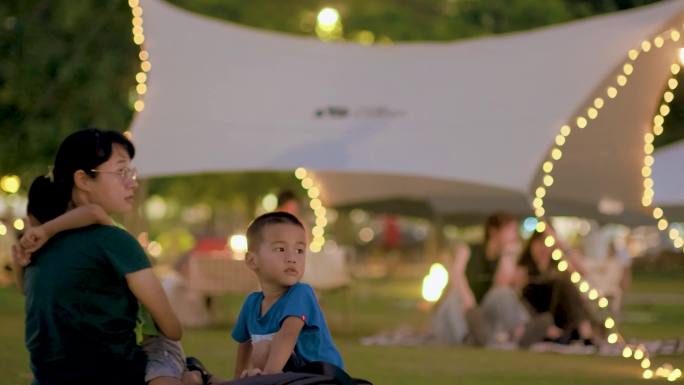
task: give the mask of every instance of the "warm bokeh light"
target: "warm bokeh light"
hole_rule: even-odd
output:
[[[13,227],[18,231],[20,231],[24,230],[25,226],[24,220],[20,218],[16,218],[13,223]]]
[[[429,302],[436,302],[441,297],[443,289],[445,288],[448,282],[448,273],[445,267],[439,263],[435,263],[430,268],[428,275],[423,280],[422,295],[425,300]]]
[[[21,179],[16,175],[5,175],[0,180],[0,188],[4,191],[11,194],[17,193],[19,191],[21,184]]]
[[[248,250],[248,241],[246,236],[242,234],[233,234],[229,239],[229,245],[234,254],[234,259],[244,259],[244,255]]]

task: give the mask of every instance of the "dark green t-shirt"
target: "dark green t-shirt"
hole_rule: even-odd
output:
[[[466,275],[467,279],[477,303],[481,303],[482,299],[493,284],[498,260],[498,258],[493,260],[487,259],[484,251],[484,247],[480,245],[471,245],[471,254],[466,269]]]
[[[70,367],[76,362],[83,366],[95,365],[98,370],[104,370],[116,364],[115,370],[126,371],[129,363],[132,369],[144,364],[144,356],[137,345],[134,331],[139,304],[127,285],[124,275],[150,267],[149,261],[137,241],[125,231],[112,226],[93,225],[88,227],[58,234],[34,255],[32,263],[25,269],[26,329],[25,340],[35,374],[41,373],[41,368]],[[108,372],[100,372],[105,376],[113,374]]]

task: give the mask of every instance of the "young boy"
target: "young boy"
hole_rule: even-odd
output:
[[[343,362],[335,346],[312,288],[300,282],[305,269],[307,242],[304,226],[294,215],[284,212],[271,212],[256,218],[247,229],[248,249],[245,260],[248,267],[257,275],[262,291],[252,293],[246,298],[231,336],[238,342],[235,377],[239,378],[260,374],[281,373],[287,365],[287,369],[295,369],[309,362],[321,361],[343,368]]]
[[[148,359],[145,376],[145,381],[151,385],[197,385],[209,383],[209,375],[197,359],[189,357],[186,369],[186,359],[180,343],[164,336],[157,328],[150,314],[141,306],[138,313],[138,324],[136,328],[136,333],[140,344]],[[99,205],[91,204],[73,209],[54,219],[42,224],[29,214],[29,227],[20,240],[21,251],[17,247],[13,251],[17,285],[23,292],[23,269],[30,261],[30,254],[36,252],[53,236],[59,232],[95,224],[108,225],[114,225],[113,221]]]

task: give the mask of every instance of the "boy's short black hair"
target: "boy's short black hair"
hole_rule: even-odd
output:
[[[297,217],[289,213],[281,211],[277,211],[264,214],[254,219],[248,227],[246,236],[247,238],[249,251],[254,251],[262,241],[262,236],[263,230],[267,225],[282,224],[291,224],[299,227],[303,230],[305,230],[304,226]]]

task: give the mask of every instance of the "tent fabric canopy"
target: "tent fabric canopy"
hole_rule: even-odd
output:
[[[213,172],[309,169],[314,170],[326,204],[335,205],[386,199],[424,199],[439,213],[499,209],[526,210],[528,197],[540,178],[540,166],[549,151],[561,125],[574,120],[612,82],[631,48],[682,20],[683,0],[676,0],[533,31],[447,43],[409,43],[368,47],[347,43],[324,43],[315,39],[257,30],[193,14],[158,0],[144,0],[146,46],[152,63],[144,109],[134,117],[132,130],[139,153],[136,163],[143,177]],[[551,213],[600,216],[596,203],[607,197],[624,205],[621,221],[640,221],[646,218],[640,204],[643,139],[677,52],[663,49],[638,59],[629,83],[614,102],[609,101],[587,130],[568,138],[563,159],[554,171],[556,182],[546,201]]]
[[[684,170],[684,142],[677,142],[658,150],[655,154],[655,160],[653,168],[653,173],[655,197],[655,204],[665,210],[665,217],[671,220],[684,221],[684,187],[682,183],[682,173]]]

